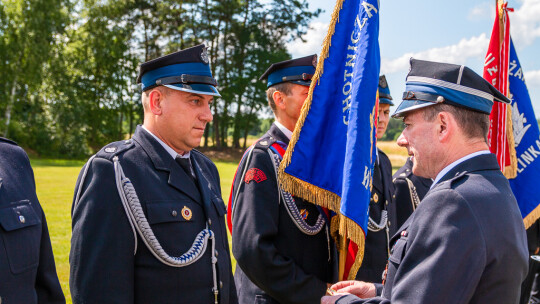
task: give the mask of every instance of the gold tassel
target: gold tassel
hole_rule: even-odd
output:
[[[354,280],[359,269],[361,267],[364,255],[365,239],[365,234],[364,232],[357,223],[343,215],[340,215],[340,231],[346,231],[346,238],[357,244],[358,248],[358,253],[355,258],[355,260],[349,271],[348,280]],[[344,250],[348,250],[345,247]]]
[[[510,159],[510,165],[505,167],[503,173],[505,177],[509,179],[517,177],[517,158],[514,139],[513,133],[512,114],[512,110],[509,104],[505,106],[507,110],[506,113],[506,127],[507,141],[509,149]]]

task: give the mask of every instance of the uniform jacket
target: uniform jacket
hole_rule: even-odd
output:
[[[387,278],[381,297],[363,300],[350,296],[343,297],[336,303],[499,303],[503,304],[517,303],[520,293],[520,285],[527,273],[527,262],[528,256],[525,232],[520,212],[507,180],[501,173],[494,154],[488,154],[474,157],[459,164],[448,172],[428,193],[415,211],[392,239],[393,247],[389,261]]]
[[[249,165],[243,162],[239,165],[233,191],[240,191],[233,210],[232,249],[237,262],[235,278],[240,303],[317,303],[326,292],[327,284],[333,281],[334,269],[333,248],[325,226],[318,234],[311,236],[305,234],[299,230],[291,219],[283,202],[279,202],[276,173],[267,150],[270,145],[277,140],[288,144],[288,138],[273,124],[270,129],[255,146]],[[319,215],[318,207],[301,199],[294,198],[298,209],[307,211],[307,223],[313,225]],[[241,180],[240,175],[244,166],[259,172],[260,179],[255,180],[245,179]]]
[[[53,254],[45,216],[37,197],[33,172],[28,157],[22,148],[18,147],[15,143],[0,137],[0,302],[5,304],[18,303],[32,304],[37,303],[65,303],[65,301],[56,272]]]
[[[197,176],[198,186],[194,183],[182,168],[150,134],[139,126],[131,140],[113,143],[105,147],[83,167],[75,189],[75,197],[72,213],[72,227],[73,231],[70,256],[71,271],[70,276],[71,293],[75,303],[214,303],[210,241],[203,256],[193,264],[180,268],[167,266],[154,257],[137,234],[137,246],[135,254],[135,238],[117,190],[112,159],[117,156],[126,176],[131,180],[148,221],[157,239],[167,254],[178,257],[188,251],[198,233],[202,231],[208,223],[216,238],[215,249],[217,253],[218,281],[221,304],[237,302],[231,267],[228,242],[224,219],[226,211],[221,196],[219,176],[215,165],[197,150],[191,150],[191,160]],[[192,217],[184,216],[188,209]]]
[[[430,179],[417,176],[412,173],[412,169],[413,163],[409,157],[406,162],[393,176],[394,194],[392,195],[396,205],[397,217],[397,228],[401,227],[417,207],[411,195],[417,195],[419,200],[421,201],[428,191],[433,181]]]
[[[382,276],[388,260],[389,254],[389,238],[397,231],[396,218],[396,205],[392,198],[393,186],[391,177],[392,171],[392,166],[390,160],[382,150],[378,149],[378,161],[374,168],[373,181],[373,185],[370,202],[370,216],[375,222],[380,223],[382,210],[387,210],[388,222],[388,232],[384,229],[377,231],[368,231],[365,243],[364,258],[361,266],[356,276],[357,280],[376,283],[382,283]]]

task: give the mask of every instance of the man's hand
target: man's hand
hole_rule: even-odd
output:
[[[351,281],[342,281],[335,284],[331,286],[331,289],[336,290],[336,292],[341,294],[345,294],[349,293],[355,295],[360,298],[370,298],[376,296],[376,289],[374,284],[366,282],[350,280]],[[332,301],[328,303],[333,303]]]

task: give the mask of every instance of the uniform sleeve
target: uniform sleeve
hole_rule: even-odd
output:
[[[39,264],[36,276],[36,285],[35,287],[38,298],[38,303],[45,303],[56,304],[65,303],[65,298],[62,291],[56,271],[54,258],[50,238],[44,213],[42,216],[42,235],[41,239]]]
[[[486,245],[481,228],[467,201],[454,190],[446,189],[435,192],[426,198],[417,210],[408,230],[408,239],[406,243],[406,252],[397,269],[392,290],[391,301],[395,303],[469,303],[483,272],[486,260]]]
[[[238,170],[237,184],[235,188],[239,188],[240,193],[237,200],[234,212],[232,246],[233,252],[238,264],[250,280],[279,302],[286,303],[318,303],[326,288],[326,284],[314,276],[307,274],[290,259],[277,250],[274,241],[278,235],[279,209],[276,174],[270,158],[266,151],[255,149],[252,159],[248,165],[248,178],[249,184],[244,180],[239,180],[242,169]],[[291,244],[291,246],[301,246],[301,244]]]
[[[113,165],[110,161],[104,159],[96,158],[90,163],[86,178],[82,182],[80,176],[76,188],[75,193],[82,187],[79,201],[74,203],[72,210],[72,234],[70,258],[70,285],[72,298],[74,303],[134,303],[134,237],[116,187]]]
[[[36,273],[35,288],[38,299],[38,303],[56,304],[65,303],[65,298],[57,275],[52,247],[48,230],[48,228],[44,212],[41,210],[42,231],[40,245],[40,251],[38,268]],[[31,179],[33,183],[33,190],[35,193],[35,179],[32,171],[30,168]],[[26,161],[28,162],[28,167],[31,168],[28,157],[24,152]]]

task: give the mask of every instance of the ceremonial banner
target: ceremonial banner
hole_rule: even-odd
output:
[[[511,11],[503,1],[499,0],[497,4],[495,21],[485,62],[483,77],[502,93],[508,97],[509,44],[510,40],[510,22],[508,18],[508,11]],[[512,129],[511,111],[510,106],[504,103],[494,102],[490,116],[490,129],[488,135],[488,142],[490,147],[490,151],[496,155],[499,164],[503,173],[507,178],[511,178],[515,177],[517,168],[515,147],[513,138]]]
[[[531,101],[525,82],[524,73],[520,64],[512,42],[510,40],[509,79],[509,85],[512,111],[513,137],[515,142],[517,157],[517,176],[509,181],[514,194],[517,200],[524,222],[526,228],[530,227],[540,216],[540,188],[537,184],[540,179],[540,133]]]
[[[306,102],[279,170],[281,186],[288,192],[333,211],[337,214],[332,220],[331,230],[334,236],[342,236],[339,242],[340,256],[340,278],[354,278],[362,260],[368,219],[368,211],[373,167],[376,156],[375,120],[376,97],[380,67],[380,56],[378,39],[379,27],[379,5],[377,0],[338,0],[332,15],[332,18]],[[345,270],[345,258],[349,244],[342,240],[350,240],[353,246],[358,248],[354,254],[352,261]]]

